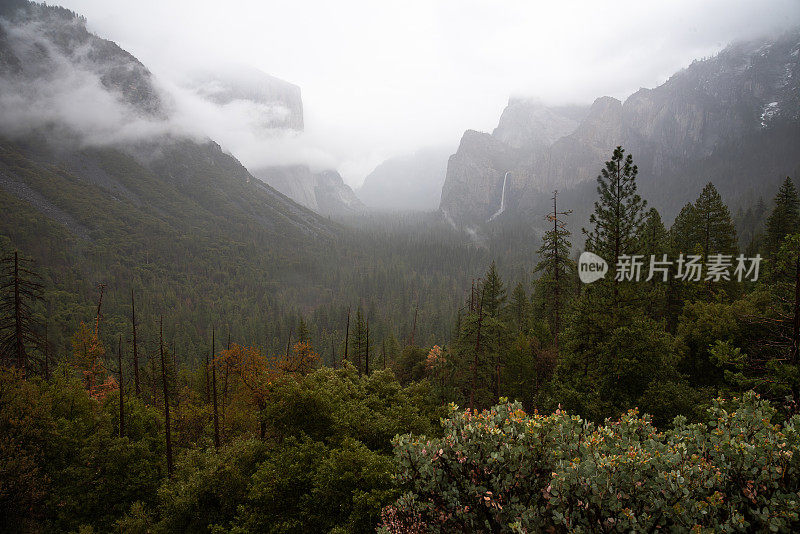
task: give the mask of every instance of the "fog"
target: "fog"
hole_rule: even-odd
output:
[[[89,30],[118,43],[150,68],[173,101],[176,120],[167,127],[207,133],[248,165],[304,162],[337,168],[349,184],[356,185],[383,159],[431,145],[456,145],[465,128],[492,131],[509,96],[535,96],[547,103],[586,103],[603,94],[623,98],[639,88],[656,86],[694,59],[713,55],[731,41],[779,32],[800,22],[800,3],[795,0],[622,2],[502,2],[462,0],[385,2],[325,1],[262,2],[254,0],[224,2],[142,0],[135,2],[100,0],[60,0],[61,4],[88,17]],[[246,64],[302,87],[306,131],[302,135],[276,135],[253,126],[254,110],[240,105],[214,106],[179,84],[188,71],[231,62]],[[128,130],[113,135],[132,135],[155,126],[149,121],[124,121]],[[114,123],[113,109],[90,120]],[[53,87],[52,98],[64,98],[62,92]]]

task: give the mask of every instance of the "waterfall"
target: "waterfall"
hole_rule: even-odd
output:
[[[508,176],[511,172],[506,172],[504,178],[501,196],[501,200],[499,208],[488,220],[487,223],[493,220],[505,211],[505,205],[506,189]]]

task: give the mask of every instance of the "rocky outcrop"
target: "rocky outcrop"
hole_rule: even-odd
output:
[[[166,113],[162,99],[155,87],[149,70],[133,56],[113,42],[99,37],[89,32],[86,27],[86,19],[64,8],[13,0],[4,4],[0,13],[0,72],[14,75],[15,81],[6,77],[6,83],[20,82],[33,91],[39,84],[51,83],[56,77],[71,75],[73,84],[82,83],[81,77],[86,75],[95,76],[104,88],[116,94],[120,100],[142,114],[155,118],[164,117]]]
[[[303,108],[300,87],[250,67],[235,65],[222,65],[208,71],[194,71],[184,81],[184,86],[192,90],[202,97],[220,105],[230,104],[239,101],[252,103],[258,115],[252,119],[263,129],[287,129],[301,131],[304,127]]]
[[[518,151],[489,134],[468,130],[463,136],[457,152],[448,161],[447,175],[442,190],[440,209],[458,222],[468,219],[486,220],[496,211],[500,204],[505,173],[515,168],[521,155]],[[511,192],[520,184],[512,180]]]
[[[589,108],[551,108],[534,101],[511,99],[492,135],[467,130],[457,152],[450,158],[440,208],[453,220],[463,223],[484,223],[499,205],[499,184],[506,172],[510,172],[508,213],[532,208],[553,189],[568,190],[595,178],[615,147],[622,144],[635,157],[643,190],[656,197],[653,204],[671,211],[697,195],[695,189],[712,180],[723,193],[742,189],[742,184],[750,180],[750,189],[772,186],[773,175],[790,174],[800,165],[800,151],[774,151],[785,143],[779,140],[800,138],[800,76],[798,58],[800,51],[800,28],[775,39],[733,44],[711,59],[697,61],[654,89],[641,89],[622,102],[609,97],[598,98]],[[755,168],[762,168],[763,177],[745,173]],[[700,184],[688,183],[688,176],[699,176]],[[724,158],[739,161],[723,165]]]
[[[269,184],[280,192],[296,202],[323,215],[342,215],[362,212],[365,208],[350,187],[346,185],[338,172],[329,170],[314,173],[307,165],[272,167],[254,170],[254,176]]]
[[[519,98],[511,98],[501,116],[497,127],[492,134],[496,139],[518,149],[550,146],[555,141],[573,132],[585,115],[587,110],[585,106],[574,106],[548,107],[539,101]]]

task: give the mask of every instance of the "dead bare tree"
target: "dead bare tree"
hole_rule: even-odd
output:
[[[168,476],[171,479],[173,470],[172,455],[172,448],[170,424],[169,398],[167,374],[166,375],[163,335],[163,314],[160,319],[159,344],[160,348],[161,370],[163,387],[164,403],[165,425],[166,449],[166,456]]]
[[[98,340],[100,339],[101,313],[102,302],[105,288],[107,284],[99,283],[98,286],[99,292],[99,296],[96,313],[96,322],[95,335]]]
[[[216,448],[220,447],[219,425],[218,408],[216,382],[216,371],[217,361],[215,349],[215,331],[212,326],[212,375],[211,379],[212,383],[213,412],[214,426],[214,443]]]
[[[478,301],[478,316],[476,340],[473,363],[472,366],[472,378],[470,390],[470,412],[474,414],[474,402],[475,392],[477,385],[477,377],[479,361],[479,357],[481,338],[481,330],[483,317],[482,308],[482,297]]]
[[[26,266],[32,261],[20,259],[16,250],[13,255],[0,260],[0,273],[3,281],[0,287],[0,360],[11,362],[22,372],[23,378],[29,374],[29,349],[40,346],[41,342],[38,332],[38,325],[34,317],[32,308],[36,302],[42,300],[41,294],[42,288],[39,275]]]
[[[349,346],[349,335],[350,323],[351,309],[349,306],[348,309],[346,327],[345,346],[343,362],[348,360]]]
[[[119,434],[120,438],[124,436],[125,429],[124,408],[124,384],[122,360],[122,336],[120,333],[118,341],[118,361],[119,383]]]
[[[139,364],[137,342],[137,328],[135,310],[134,290],[131,287],[131,315],[132,337],[133,363],[135,393],[137,397],[141,395],[139,372]]]

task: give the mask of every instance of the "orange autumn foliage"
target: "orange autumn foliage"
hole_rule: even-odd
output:
[[[223,350],[214,359],[213,364],[227,373],[231,373],[238,377],[244,387],[248,390],[253,401],[259,405],[264,404],[268,391],[268,387],[278,374],[275,368],[261,353],[257,347],[247,347],[233,343],[230,349]]]
[[[438,345],[434,345],[429,352],[427,356],[425,365],[428,370],[431,370],[444,363],[445,359],[443,356],[442,349]]]
[[[288,357],[285,357],[277,361],[277,367],[282,373],[289,374],[298,374],[302,376],[306,375],[318,365],[320,359],[318,354],[314,352],[310,341],[301,341],[294,345]]]
[[[117,381],[104,365],[105,350],[95,331],[91,329],[82,321],[78,331],[74,334],[72,339],[73,353],[70,363],[82,377],[85,388],[93,399],[101,401],[110,393],[118,389]]]

